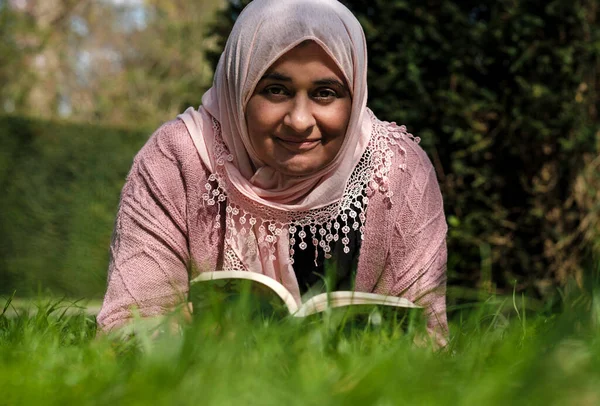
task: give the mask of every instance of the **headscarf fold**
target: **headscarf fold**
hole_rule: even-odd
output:
[[[197,109],[190,108],[179,116],[185,123],[204,164],[214,176],[209,180],[219,182],[216,188],[207,187],[206,201],[216,204],[227,199],[226,244],[246,270],[263,273],[283,282],[290,280],[293,275],[290,240],[295,238],[293,223],[325,227],[325,222],[331,223],[341,212],[339,207],[350,178],[366,149],[371,136],[371,119],[367,109],[367,54],[364,33],[358,21],[347,8],[335,0],[254,0],[240,14],[229,37],[216,69],[213,85],[202,97],[202,106]],[[304,176],[289,176],[278,172],[260,160],[250,141],[245,118],[246,106],[259,80],[273,63],[284,54],[308,39],[320,45],[339,67],[347,82],[352,98],[352,109],[344,140],[336,157],[328,164],[315,173]],[[333,207],[325,217],[314,214]],[[246,223],[253,218],[254,224]]]

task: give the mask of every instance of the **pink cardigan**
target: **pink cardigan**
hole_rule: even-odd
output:
[[[136,156],[122,193],[111,246],[107,289],[102,308],[97,319],[100,328],[105,331],[121,326],[131,318],[131,308],[135,306],[143,317],[163,314],[186,299],[191,269],[206,271],[218,269],[222,263],[225,227],[214,228],[216,206],[205,206],[201,197],[209,174],[198,154],[185,125],[177,118],[160,127]],[[407,138],[396,140],[405,151],[405,170],[393,163],[389,176],[389,186],[393,193],[393,204],[387,202],[384,194],[378,192],[370,198],[363,240],[360,251],[355,286],[360,291],[400,295],[426,307],[429,327],[445,336],[447,329],[445,298],[446,266],[446,226],[442,199],[433,166],[417,143]],[[396,145],[393,156],[400,157],[400,151]]]

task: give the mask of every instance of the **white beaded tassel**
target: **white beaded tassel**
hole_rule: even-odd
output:
[[[384,194],[388,204],[393,204],[393,193],[390,189],[388,175],[392,165],[395,148],[405,157],[406,151],[399,141],[409,137],[417,143],[419,139],[406,132],[406,127],[379,121],[372,115],[373,126],[371,139],[368,147],[348,180],[343,196],[339,201],[325,207],[300,213],[282,215],[272,209],[255,206],[251,204],[236,204],[227,199],[226,183],[222,177],[225,163],[233,161],[233,157],[227,150],[220,136],[220,127],[217,121],[212,122],[216,136],[215,143],[216,171],[209,176],[202,198],[205,204],[219,206],[214,227],[220,227],[221,210],[220,206],[227,200],[225,207],[226,217],[226,242],[231,245],[234,229],[247,236],[246,241],[248,250],[267,249],[270,260],[275,260],[276,244],[283,232],[287,232],[289,236],[289,252],[292,265],[297,241],[299,249],[304,250],[308,247],[306,239],[310,237],[315,249],[315,263],[321,249],[326,258],[331,258],[332,244],[341,239],[344,254],[350,253],[350,230],[358,231],[361,239],[364,239],[366,212],[370,198],[377,192]],[[399,167],[402,171],[406,169],[403,159]],[[240,267],[236,262],[235,267]]]

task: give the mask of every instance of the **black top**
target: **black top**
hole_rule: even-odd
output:
[[[343,290],[353,290],[361,242],[359,231],[352,229],[353,219],[348,217],[348,225],[351,230],[348,234],[350,252],[346,254],[343,250],[344,246],[342,242],[343,233],[337,241],[331,241],[331,258],[326,259],[323,250],[319,248],[315,265],[315,247],[312,241],[312,236],[306,226],[304,230],[307,236],[304,240],[308,246],[303,250],[299,247],[301,240],[296,237],[293,256],[294,262],[293,266],[302,296],[310,289],[312,295],[328,291]],[[338,223],[344,223],[338,217]]]

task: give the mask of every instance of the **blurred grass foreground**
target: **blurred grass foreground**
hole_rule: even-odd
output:
[[[177,332],[164,332],[152,338],[161,326],[126,340],[108,336],[95,338],[95,320],[83,314],[66,315],[60,302],[41,303],[36,314],[22,312],[16,317],[0,316],[0,404],[44,404],[217,405],[241,404],[280,405],[391,405],[396,404],[469,405],[596,405],[600,403],[600,291],[593,295],[566,300],[563,313],[530,315],[515,296],[506,310],[493,298],[468,312],[457,312],[451,323],[451,340],[446,351],[435,352],[427,345],[415,345],[414,341],[420,332],[418,323],[399,329],[387,324],[343,330],[326,318],[302,324],[289,319],[275,320],[250,318],[242,312],[205,313]],[[0,300],[0,314],[7,303]]]

